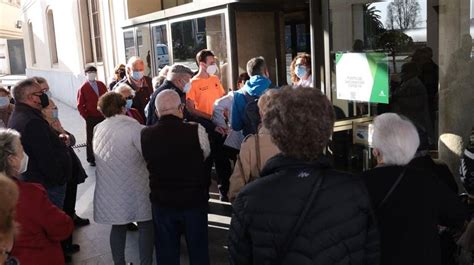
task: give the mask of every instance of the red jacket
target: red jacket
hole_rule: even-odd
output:
[[[18,259],[22,265],[58,265],[65,264],[63,253],[60,241],[66,239],[72,234],[74,227],[72,219],[49,201],[45,189],[39,184],[28,183],[16,180],[20,194],[16,210],[16,222],[19,223],[19,232],[15,239],[12,255]]]
[[[136,108],[130,108],[126,113],[126,115],[137,120],[140,124],[145,125],[145,121],[143,117]]]
[[[104,117],[97,109],[98,98],[107,92],[107,88],[106,88],[105,84],[97,80],[97,83],[99,91],[99,96],[95,92],[89,82],[90,81],[85,81],[81,87],[78,91],[77,98],[78,104],[77,102],[77,107],[79,111],[81,116],[85,119],[89,117]]]

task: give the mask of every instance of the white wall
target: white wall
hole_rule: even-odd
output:
[[[24,13],[24,21],[23,34],[25,42],[25,47],[27,66],[26,72],[28,77],[38,75],[47,79],[54,96],[67,104],[75,107],[77,90],[85,79],[83,71],[85,64],[80,19],[79,0],[60,1],[56,0],[38,0]],[[123,50],[123,36],[121,25],[125,19],[125,11],[126,7],[125,0],[101,0],[99,4],[102,42],[103,62],[97,63],[98,79],[107,84],[113,74],[113,70],[116,64],[125,60]],[[47,25],[46,12],[47,8],[52,8],[55,26],[58,58],[59,62],[55,64],[51,64],[50,50],[47,32]],[[33,22],[34,42],[36,57],[36,63],[32,64],[28,26],[29,21]]]

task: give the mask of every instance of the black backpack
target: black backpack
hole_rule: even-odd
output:
[[[250,134],[256,134],[258,130],[258,127],[261,121],[258,104],[258,100],[259,98],[260,97],[252,96],[245,91],[243,94],[245,98],[246,104],[244,110],[243,128],[243,132],[244,136],[246,136]]]

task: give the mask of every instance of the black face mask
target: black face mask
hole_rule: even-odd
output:
[[[49,104],[49,99],[47,95],[48,94],[43,93],[43,94],[40,95],[42,96],[39,96],[41,103],[42,108],[46,108]]]
[[[118,72],[119,76],[123,79],[124,78],[126,74],[125,70],[119,70]]]

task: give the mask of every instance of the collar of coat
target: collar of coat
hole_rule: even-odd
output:
[[[306,168],[325,169],[331,168],[331,164],[329,159],[325,156],[321,156],[316,160],[310,161],[306,161],[286,156],[280,153],[269,159],[262,170],[261,177],[273,174],[279,171],[287,169],[302,169]]]

